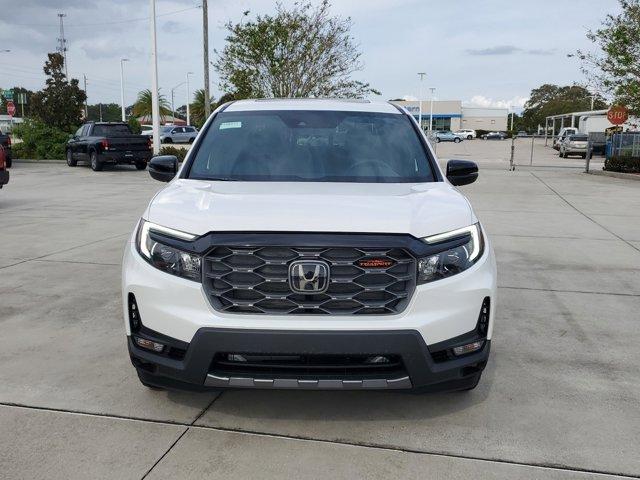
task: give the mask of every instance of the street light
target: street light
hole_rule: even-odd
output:
[[[159,137],[160,123],[160,111],[159,104],[158,81],[157,52],[156,25],[156,17],[155,0],[150,0],[151,43],[152,63],[151,61],[152,71],[152,120],[153,150],[154,154],[158,154],[160,150],[160,141]]]
[[[190,125],[190,96],[189,79],[189,75],[193,75],[193,72],[187,72],[186,75],[186,80],[187,100],[186,107],[187,125]]]
[[[430,98],[430,113],[429,130],[428,128],[429,134],[431,134],[433,122],[433,109],[434,93],[436,89],[435,87],[430,87],[429,89],[431,93]]]
[[[423,86],[423,82],[424,76],[427,74],[424,72],[418,72],[418,76],[420,77],[419,100],[418,98],[419,104],[419,118],[418,122],[420,126],[421,131],[423,130],[422,121],[422,97],[423,95],[422,90]]]
[[[171,89],[171,99],[172,119],[172,123],[175,123],[175,118],[174,99],[174,93],[175,89],[176,89],[184,84],[186,82],[182,82],[172,88]]]
[[[124,80],[123,67],[123,63],[129,61],[129,59],[125,58],[121,58],[120,61],[120,69],[121,91],[121,113],[122,121],[124,122],[126,118],[125,112],[124,93]]]

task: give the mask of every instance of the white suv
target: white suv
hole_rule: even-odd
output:
[[[468,390],[475,387],[488,360],[496,299],[496,268],[493,250],[466,197],[454,187],[477,179],[476,163],[451,159],[444,174],[418,125],[407,111],[390,103],[331,100],[244,100],[223,105],[210,116],[180,170],[175,156],[156,157],[148,164],[153,178],[171,182],[152,199],[125,249],[122,284],[125,322],[130,356],[142,383],[149,387],[201,390],[223,388],[360,389]]]
[[[475,130],[469,129],[461,129],[463,130],[458,130],[454,133],[462,138],[469,140],[475,139],[477,135]]]

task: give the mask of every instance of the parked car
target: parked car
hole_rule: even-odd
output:
[[[154,126],[145,124],[140,126],[141,128],[141,135],[145,135],[152,136],[153,134],[153,127]]]
[[[78,161],[88,162],[94,171],[101,171],[105,164],[134,164],[138,170],[144,170],[152,155],[151,138],[133,134],[127,123],[115,122],[89,122],[82,125],[66,144],[66,156],[67,164],[71,167],[75,167]]]
[[[525,131],[518,131],[516,135],[516,137],[525,137],[529,136],[527,132]]]
[[[435,131],[431,134],[436,143],[448,141],[458,143],[463,140],[461,137],[448,130],[444,130],[442,131]]]
[[[198,133],[197,128],[190,126],[166,126],[160,129],[160,139],[162,143],[192,143],[195,139]]]
[[[566,136],[564,140],[559,144],[559,157],[566,158],[570,155],[579,155],[583,158],[586,158],[588,143],[588,136],[585,134],[575,134]]]
[[[478,165],[468,160],[449,160],[444,172],[411,115],[388,102],[284,99],[268,101],[240,100],[218,108],[209,119],[199,148],[190,155],[179,171],[176,156],[155,156],[148,165],[152,178],[170,183],[151,200],[124,250],[122,284],[123,311],[130,358],[142,383],[148,387],[199,390],[227,388],[306,389],[414,389],[418,391],[467,390],[476,387],[489,356],[495,308],[496,264],[490,241],[466,198],[456,187],[476,181]]]
[[[475,139],[477,135],[475,130],[467,129],[461,129],[463,130],[458,130],[454,133],[464,139],[470,140]]]
[[[574,135],[579,133],[578,129],[573,127],[563,127],[559,132],[558,136],[554,138],[552,147],[559,151],[561,142],[565,140],[569,135]]]
[[[485,140],[503,140],[506,138],[506,134],[503,132],[489,132],[481,136]]]
[[[0,144],[4,149],[5,158],[5,162],[6,168],[11,168],[12,164],[11,139],[9,135],[4,133],[0,130]]]
[[[7,169],[7,151],[4,146],[0,145],[0,189],[9,182],[10,175]]]

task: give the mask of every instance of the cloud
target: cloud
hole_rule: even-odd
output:
[[[98,59],[119,58],[124,57],[131,58],[140,57],[145,53],[142,49],[130,45],[125,42],[121,43],[115,42],[110,39],[95,39],[90,42],[85,43],[80,46],[89,59]]]
[[[172,20],[171,20],[164,22],[161,26],[160,31],[164,33],[180,33],[184,31],[186,31],[185,30],[184,26],[180,23]]]
[[[481,95],[474,95],[469,102],[465,102],[465,106],[473,106],[489,108],[489,107],[498,108],[509,108],[522,109],[529,97],[517,96],[513,97],[510,99],[502,100],[494,99]]]
[[[525,49],[511,45],[501,45],[480,49],[467,49],[466,53],[470,55],[479,56],[491,56],[520,54],[537,55],[552,55],[556,52],[556,48],[548,49]]]

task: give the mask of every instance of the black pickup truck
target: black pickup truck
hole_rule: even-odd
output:
[[[5,134],[0,130],[0,147],[4,148],[5,160],[5,164],[6,168],[10,168],[12,166],[11,145],[11,140],[9,135]]]
[[[88,162],[94,171],[102,171],[104,164],[134,164],[138,170],[144,170],[152,155],[151,141],[149,137],[133,134],[126,123],[114,122],[88,122],[81,126],[78,130],[68,141],[66,147],[66,156],[67,164],[72,167],[76,166],[78,161]]]

